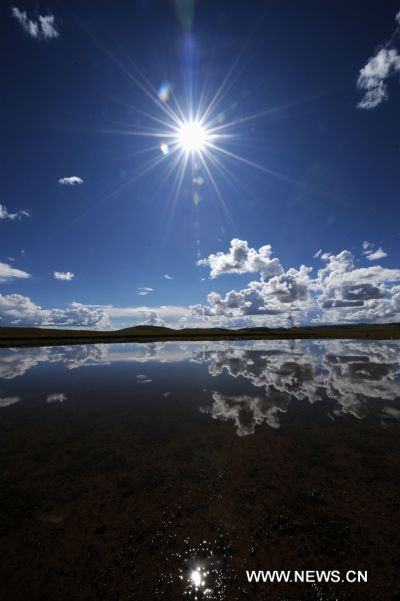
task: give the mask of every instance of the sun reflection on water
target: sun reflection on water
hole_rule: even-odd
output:
[[[210,542],[204,540],[197,546],[188,547],[186,551],[183,555],[183,560],[179,569],[179,578],[183,585],[183,595],[196,601],[205,600],[214,600],[221,601],[226,598],[225,593],[230,570],[227,564],[230,558],[228,549],[219,549],[219,544],[217,540]],[[213,550],[216,548],[223,553],[217,553]],[[188,539],[184,542],[189,543]]]

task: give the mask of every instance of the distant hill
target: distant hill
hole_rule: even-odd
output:
[[[106,342],[139,342],[192,340],[193,341],[212,340],[289,339],[367,339],[381,340],[400,339],[400,323],[391,324],[362,324],[326,325],[291,328],[272,328],[260,327],[235,329],[221,328],[186,328],[178,330],[161,326],[143,325],[135,326],[113,331],[72,330],[60,329],[12,327],[0,327],[0,347],[84,344]]]

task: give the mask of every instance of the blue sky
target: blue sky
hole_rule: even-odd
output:
[[[323,2],[133,1],[84,3],[70,0],[60,3],[19,2],[1,5],[1,97],[0,286],[0,324],[115,327],[139,323],[181,325],[275,325],[400,320],[399,190],[400,3],[388,2]],[[193,130],[202,138],[192,141]]]

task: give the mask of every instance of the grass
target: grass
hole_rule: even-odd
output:
[[[400,324],[352,324],[354,325],[318,326],[287,328],[244,328],[238,329],[216,328],[190,328],[177,330],[170,328],[154,326],[137,326],[119,330],[109,331],[98,331],[74,329],[70,330],[64,329],[31,328],[19,327],[0,327],[0,347],[41,346],[80,344],[107,342],[138,342],[175,341],[240,340],[250,340],[263,339],[267,340],[282,339],[350,339],[383,340],[400,339]]]

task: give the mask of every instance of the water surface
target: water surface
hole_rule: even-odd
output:
[[[395,599],[399,591],[399,496],[400,346],[399,342],[319,341],[267,341],[98,345],[0,350],[0,424],[2,447],[0,466],[0,542],[2,550],[1,585],[7,599],[98,599],[102,600],[207,599]],[[245,571],[261,569],[368,570],[368,584],[331,584],[248,584]],[[202,580],[192,576],[199,569]]]

